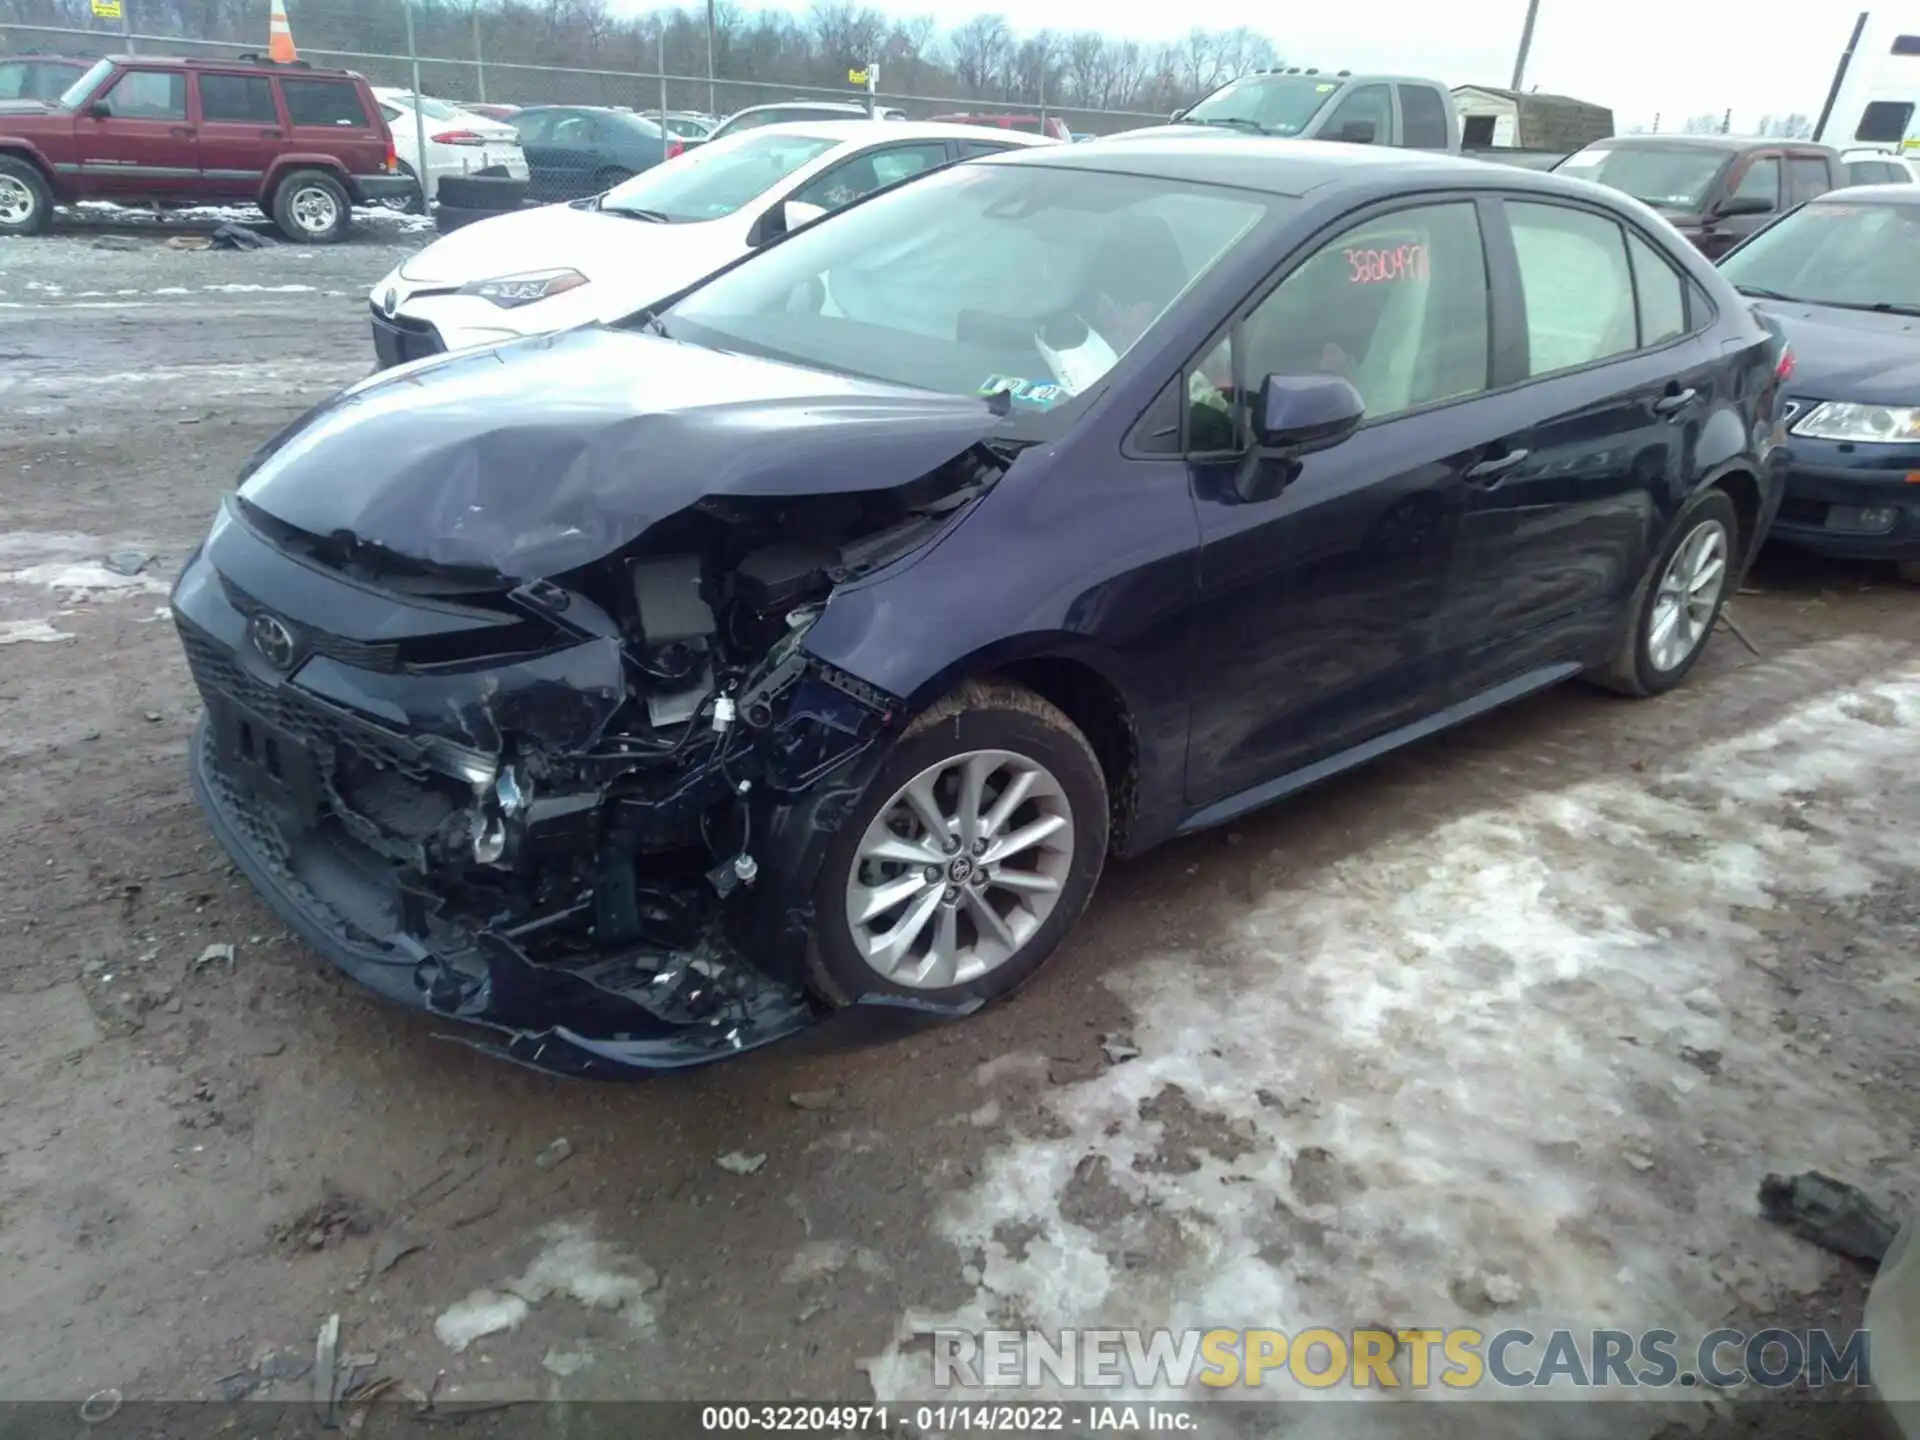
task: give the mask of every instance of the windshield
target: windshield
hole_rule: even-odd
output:
[[[1338,89],[1339,83],[1305,75],[1256,75],[1231,82],[1186,111],[1184,121],[1234,125],[1277,136],[1298,136]]]
[[[1176,300],[1282,200],[1146,177],[988,162],[956,167],[878,196],[804,230],[692,292],[663,318],[669,336],[953,395],[1009,393],[1012,410],[1028,419],[1090,393]]]
[[[715,141],[679,156],[673,163],[657,166],[616,186],[601,202],[602,211],[646,213],[672,221],[705,221],[729,216],[802,167],[842,142],[833,139],[763,131]]]
[[[1910,206],[1814,202],[1781,219],[1724,260],[1721,272],[1738,288],[1767,291],[1790,300],[1850,307],[1920,310],[1920,275],[1911,258],[1920,248],[1920,210]]]
[[[88,97],[102,80],[113,68],[113,61],[104,58],[97,61],[62,93],[57,103],[64,109],[77,109]]]
[[[1596,182],[1623,192],[1655,208],[1692,212],[1701,211],[1713,182],[1732,157],[1726,152],[1703,148],[1636,147],[1630,144],[1586,149],[1571,156],[1557,167],[1561,173]]]

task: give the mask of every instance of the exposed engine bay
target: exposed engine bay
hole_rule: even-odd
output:
[[[836,827],[903,715],[900,702],[808,654],[803,641],[835,591],[927,546],[1006,470],[1008,456],[981,442],[904,486],[793,497],[710,495],[652,525],[623,549],[565,575],[520,581],[413,563],[344,535],[296,531],[238,497],[176,589],[175,612],[210,716],[196,742],[195,779],[218,834],[263,891],[329,957],[389,997],[496,1031],[498,1052],[537,1067],[593,1076],[700,1063],[792,1034],[829,1008],[808,978],[807,946],[819,835]],[[332,628],[352,595],[302,607],[269,579],[275,562],[383,597],[389,620]]]

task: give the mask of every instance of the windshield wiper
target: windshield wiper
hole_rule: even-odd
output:
[[[1735,289],[1744,296],[1790,303],[1802,303],[1795,297],[1764,287],[1736,284]]]
[[[1804,303],[1851,310],[1905,316],[1920,316],[1920,306],[1906,305],[1893,302],[1846,302],[1814,299]]]
[[[641,220],[653,223],[670,223],[670,217],[661,211],[634,207],[610,207],[602,203],[597,208],[603,213]]]
[[[1188,116],[1189,122],[1205,125],[1216,125],[1248,130],[1255,133],[1264,135],[1270,133],[1267,128],[1247,119],[1236,117],[1211,117],[1198,119]]]

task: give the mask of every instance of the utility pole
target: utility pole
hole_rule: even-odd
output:
[[[411,66],[412,93],[410,99],[416,134],[416,160],[420,169],[416,178],[420,188],[421,214],[431,214],[432,210],[425,119],[422,104],[422,85],[414,22],[414,0],[403,0],[406,45]]]
[[[657,54],[660,94],[660,127],[663,149],[663,160],[670,156],[672,144],[671,132],[666,123],[668,112],[668,93],[665,58],[665,40],[666,26],[663,18],[658,35],[658,49]]]
[[[708,114],[718,115],[714,56],[716,23],[715,0],[707,0],[706,20],[707,65],[709,84],[709,101]]]
[[[1528,0],[1528,5],[1512,74],[1510,89],[1517,93],[1521,90],[1524,74],[1534,32],[1540,0]]]
[[[476,0],[471,13],[472,40],[476,66],[477,95],[480,102],[485,103],[487,99],[480,21],[479,5]]]

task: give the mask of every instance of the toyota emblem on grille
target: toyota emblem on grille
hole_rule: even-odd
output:
[[[284,624],[273,616],[263,613],[255,615],[249,626],[251,642],[258,653],[269,665],[278,670],[285,671],[291,668],[295,656],[296,646],[294,636]]]

